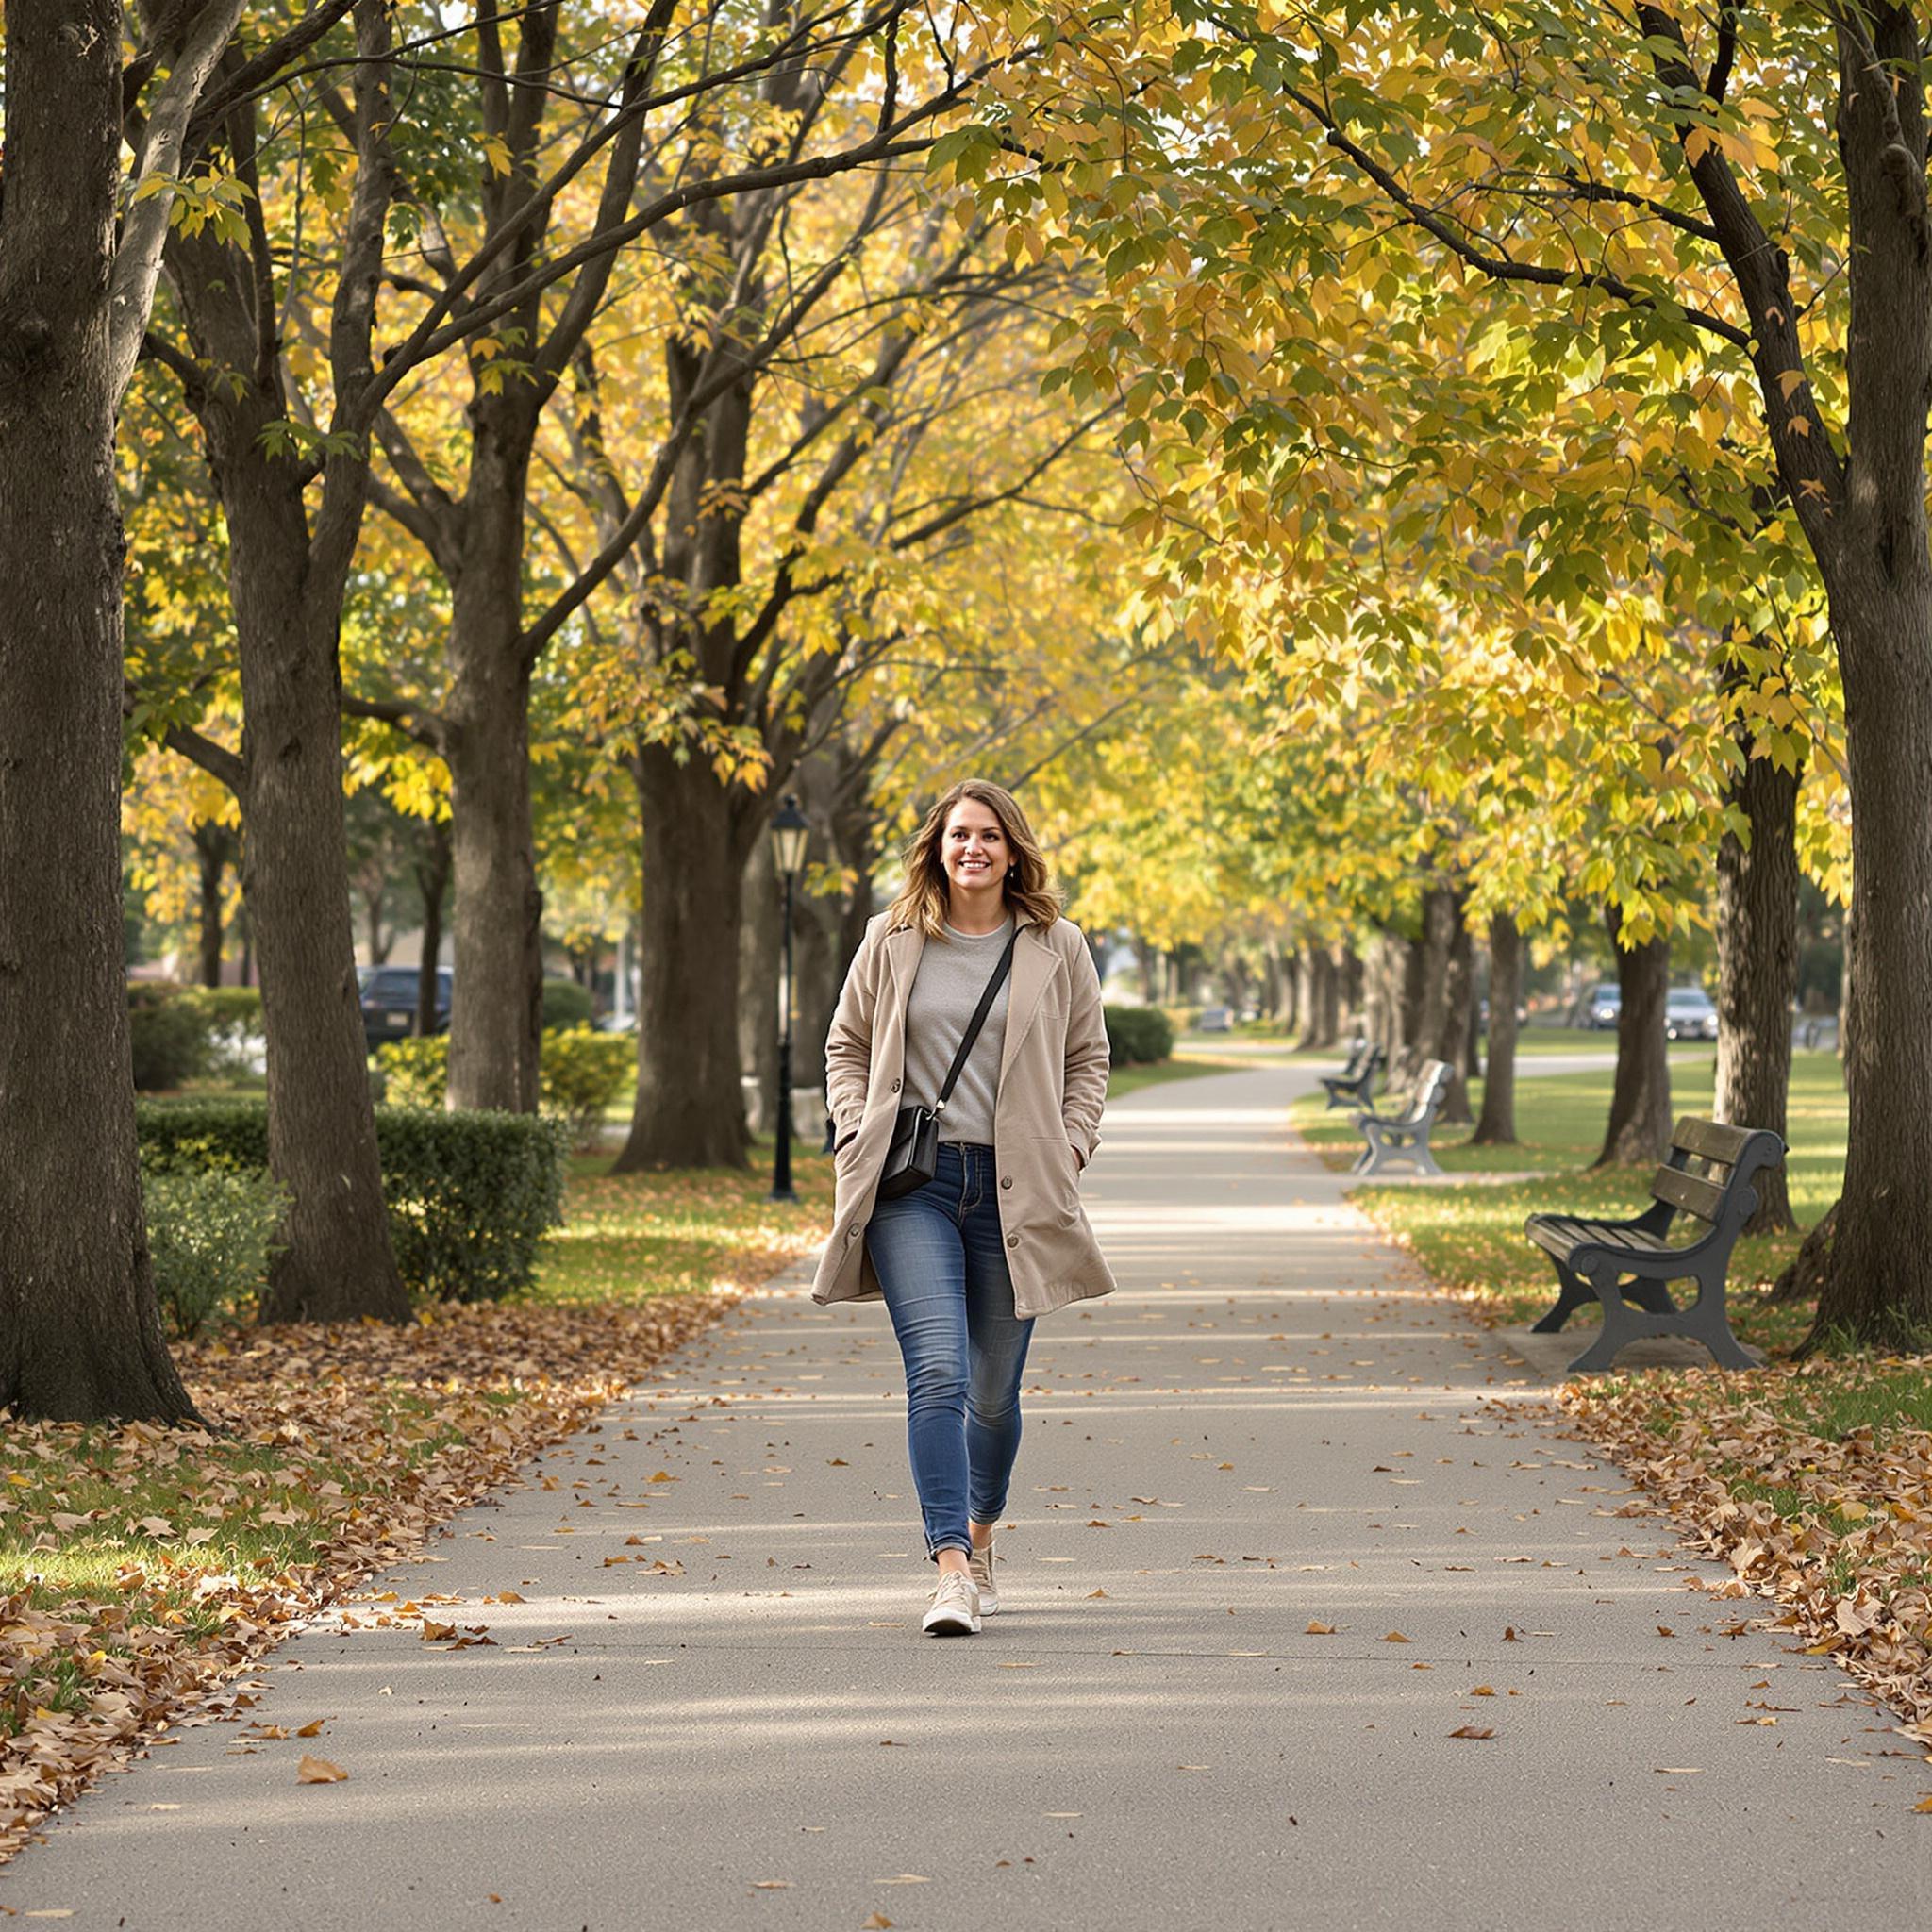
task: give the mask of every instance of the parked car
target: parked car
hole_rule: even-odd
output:
[[[1616,983],[1603,983],[1598,986],[1587,1004],[1585,1024],[1592,1030],[1615,1029],[1621,1014],[1621,991]]]
[[[1226,1006],[1209,1006],[1202,1008],[1195,1024],[1195,1030],[1201,1033],[1231,1031],[1232,1014]]]
[[[382,1042],[408,1036],[413,1028],[417,1009],[419,975],[417,967],[382,967],[359,969],[360,1008],[368,1043],[372,1049]],[[453,971],[445,967],[437,969],[438,991],[432,1032],[445,1032],[449,1024],[453,986]]]
[[[1698,987],[1672,988],[1667,994],[1665,1023],[1666,1037],[1670,1040],[1716,1040],[1719,1032],[1718,1015],[1714,1006],[1707,994]]]

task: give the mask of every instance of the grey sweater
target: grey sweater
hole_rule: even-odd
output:
[[[969,1023],[1014,928],[1011,918],[987,935],[965,935],[947,925],[942,938],[926,940],[906,1012],[905,1103],[933,1105]],[[997,1087],[1011,975],[1001,988],[939,1124],[940,1141],[992,1144]]]

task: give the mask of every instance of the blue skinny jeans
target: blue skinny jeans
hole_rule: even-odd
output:
[[[969,1520],[991,1524],[1003,1513],[1023,1428],[1018,1392],[1034,1323],[1017,1317],[1002,1236],[994,1149],[973,1143],[941,1143],[935,1180],[911,1193],[877,1204],[864,1238],[902,1349],[908,1389],[909,1461],[920,1499],[929,1559],[947,1547],[970,1553]]]

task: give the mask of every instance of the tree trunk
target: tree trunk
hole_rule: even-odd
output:
[[[1399,1065],[1405,1072],[1412,1073],[1419,1057],[1418,1049],[1424,1038],[1424,1015],[1429,972],[1428,943],[1425,935],[1406,941],[1402,967],[1398,1050],[1391,1056],[1391,1070]]]
[[[1322,1037],[1324,1010],[1332,1003],[1333,964],[1327,950],[1307,941],[1302,948],[1304,1001],[1303,1021],[1297,1047],[1304,1050],[1317,1048],[1324,1043]]]
[[[95,0],[44,0],[8,11],[6,203],[0,236],[0,1409],[60,1421],[196,1419],[164,1342],[154,1291],[138,1174],[123,955],[120,830],[123,533],[113,468],[117,392],[109,351],[109,293],[122,131],[121,8]]]
[[[210,820],[196,826],[192,834],[198,871],[198,983],[210,989],[220,987],[223,952],[223,883],[232,846],[232,833],[221,824]]]
[[[1473,945],[1463,912],[1465,894],[1459,889],[1448,892],[1450,927],[1443,981],[1441,1031],[1426,1051],[1452,1068],[1452,1079],[1443,1098],[1439,1119],[1447,1124],[1467,1124],[1474,1119],[1470,1100],[1467,1071],[1468,1041],[1474,1016]]]
[[[1341,1024],[1352,1036],[1363,1031],[1366,978],[1364,963],[1352,941],[1344,941],[1341,949],[1340,971]]]
[[[1342,975],[1341,948],[1338,945],[1324,950],[1320,956],[1325,968],[1319,981],[1319,1045],[1324,1048],[1333,1048],[1340,1041],[1342,1005]]]
[[[1798,896],[1800,871],[1795,846],[1795,808],[1801,776],[1755,756],[1748,734],[1742,734],[1746,761],[1732,782],[1728,802],[1741,809],[1751,829],[1747,843],[1726,829],[1718,851],[1719,1025],[1714,1115],[1721,1122],[1786,1133],[1791,1047],[1791,1011],[1798,970]],[[1759,1205],[1745,1231],[1758,1234],[1793,1227],[1784,1167],[1761,1171],[1755,1184]]]
[[[291,475],[268,490],[230,491],[231,582],[240,641],[244,718],[244,821],[248,828],[242,873],[261,979],[267,1054],[268,1133],[272,1174],[291,1196],[284,1247],[273,1264],[262,1311],[264,1321],[409,1320],[409,1302],[394,1262],[377,1155],[352,934],[346,866],[334,615],[341,590],[309,589],[299,483]]]
[[[376,966],[386,964],[394,935],[392,930],[385,935],[382,920],[385,892],[382,885],[372,883],[364,891],[367,924],[366,939],[370,965]]]
[[[1672,1125],[1670,1079],[1664,1026],[1670,966],[1670,940],[1662,935],[1634,948],[1620,944],[1621,914],[1610,907],[1606,918],[1616,955],[1621,1000],[1616,1067],[1611,1108],[1603,1147],[1593,1166],[1647,1164],[1660,1160],[1668,1149]]]
[[[421,1038],[434,1033],[438,1024],[440,1002],[440,958],[442,942],[444,903],[452,868],[451,836],[447,820],[435,820],[425,828],[421,853],[412,866],[424,908],[421,950],[419,958],[416,1013],[412,1031]]]
[[[451,677],[444,752],[451,774],[455,960],[448,1095],[452,1108],[536,1111],[541,1027],[541,898],[537,880],[529,773],[529,668],[522,648],[523,511],[535,415],[522,397],[477,397],[472,404],[471,464],[464,504],[462,561],[454,582],[447,659]]]
[[[1419,1002],[1413,1015],[1414,1026],[1407,1038],[1411,1073],[1426,1058],[1442,1058],[1457,1064],[1460,1055],[1442,1051],[1448,1037],[1448,1004],[1452,954],[1461,923],[1454,891],[1440,885],[1427,888],[1423,896]]]
[[[778,1036],[781,1024],[779,987],[783,893],[768,838],[756,841],[742,874],[739,958],[739,1045],[741,1072],[755,1078],[761,1104],[760,1116],[766,1132],[773,1129],[778,1105]],[[802,924],[794,903],[794,934]],[[802,1062],[794,1062],[794,1079]]]
[[[1925,674],[1932,658],[1932,564],[1928,564],[1923,507],[1916,513],[1865,533],[1871,568],[1857,595],[1836,589],[1831,603],[1845,689],[1847,748],[1853,796],[1853,894],[1848,926],[1846,1074],[1849,1096],[1847,1160],[1830,1266],[1817,1307],[1817,1332],[1843,1329],[1867,1345],[1924,1349],[1932,1334],[1932,1028],[1925,1024],[1924,993],[1932,979],[1932,694]]]
[[[167,243],[171,279],[200,360],[225,378],[190,389],[225,513],[244,718],[242,758],[222,774],[238,790],[245,833],[242,878],[264,999],[270,1170],[291,1200],[262,1306],[263,1320],[409,1319],[409,1303],[396,1269],[383,1197],[356,971],[345,836],[339,673],[340,616],[367,501],[366,452],[359,437],[325,456],[311,528],[309,498],[315,478],[282,433],[292,412],[275,342],[271,258],[251,257],[209,228],[178,229]],[[357,165],[346,221],[329,350],[337,402],[371,377],[370,339],[385,218],[394,179],[385,142],[394,116],[386,92],[389,14],[380,7],[358,5]],[[228,124],[230,139],[253,166],[251,109],[238,109]]]
[[[746,1166],[747,1140],[740,1082],[737,1016],[741,859],[734,844],[731,805],[725,783],[702,758],[678,764],[666,745],[641,746],[630,761],[640,798],[645,860],[641,945],[638,1080],[630,1132],[611,1172],[626,1173],[671,1166]]]
[[[1490,923],[1490,1018],[1483,1102],[1480,1117],[1472,1139],[1473,1144],[1514,1144],[1517,1141],[1514,1107],[1518,1028],[1516,1016],[1521,982],[1521,937],[1512,914],[1493,913]]]

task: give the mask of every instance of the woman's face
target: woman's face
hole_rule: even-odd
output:
[[[959,801],[949,813],[941,841],[941,858],[950,889],[968,893],[989,893],[1001,888],[1013,856],[997,815],[988,805],[968,797]]]

